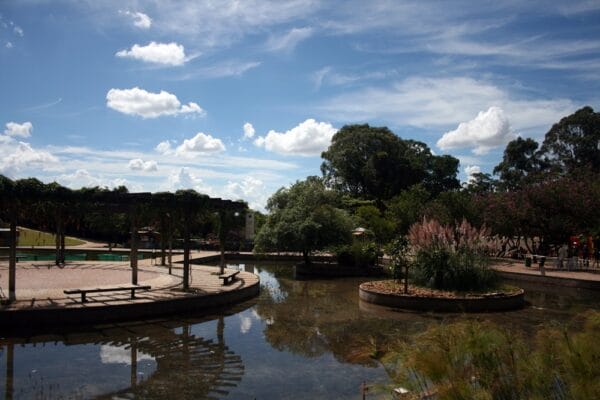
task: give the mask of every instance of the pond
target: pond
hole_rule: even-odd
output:
[[[370,386],[367,399],[390,398],[391,381],[384,367],[372,358],[386,340],[420,333],[431,324],[466,319],[488,319],[528,336],[542,324],[552,321],[563,323],[582,311],[600,308],[600,293],[558,288],[547,290],[527,286],[529,306],[521,311],[469,316],[401,312],[361,303],[358,298],[358,286],[366,278],[348,278],[332,280],[294,280],[291,265],[239,265],[243,269],[257,273],[261,279],[261,295],[253,300],[209,315],[197,316],[192,315],[99,326],[83,330],[13,338],[2,338],[0,342],[0,397],[20,399],[89,398],[290,399],[337,399],[360,398],[360,386],[364,381]]]

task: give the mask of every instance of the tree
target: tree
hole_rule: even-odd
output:
[[[328,186],[358,197],[380,201],[389,199],[415,184],[422,183],[436,192],[460,187],[456,179],[458,160],[449,156],[433,156],[427,145],[421,142],[402,139],[385,127],[373,127],[365,125],[345,125],[333,136],[331,146],[322,154],[323,162],[320,169]]]
[[[524,139],[520,137],[508,143],[503,156],[503,160],[494,168],[493,173],[499,175],[501,187],[506,190],[515,190],[523,186],[528,178],[533,178],[545,168],[545,164],[542,160],[538,151],[539,144],[534,140],[530,138]]]
[[[471,175],[471,179],[466,183],[465,190],[470,193],[481,194],[486,193],[490,193],[496,191],[498,183],[490,174],[478,172]]]
[[[569,173],[582,168],[587,168],[594,172],[600,172],[600,113],[596,113],[591,107],[587,106],[568,116],[563,118],[550,129],[546,134],[541,150],[552,166],[562,173]]]
[[[322,180],[317,177],[309,177],[304,181],[298,181],[289,188],[281,188],[268,200],[267,207],[269,214],[265,223],[255,238],[255,252],[282,251],[295,251],[302,252],[306,263],[310,263],[309,255],[313,251],[322,249],[329,246],[349,243],[351,240],[352,220],[346,212],[338,208],[339,201],[337,193],[326,188]]]
[[[411,225],[417,222],[422,218],[425,207],[432,195],[420,184],[413,186],[391,199],[386,204],[387,208],[386,213],[387,219],[396,222],[396,233],[402,235],[407,234]]]
[[[378,208],[373,205],[365,205],[358,208],[355,215],[360,226],[368,229],[373,232],[377,243],[382,244],[387,243],[391,238],[395,228],[394,221],[385,217]]]

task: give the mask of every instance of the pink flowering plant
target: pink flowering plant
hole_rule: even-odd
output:
[[[481,291],[489,289],[495,286],[497,282],[495,272],[488,267],[488,259],[486,252],[490,235],[490,230],[484,226],[480,228],[473,227],[464,219],[460,224],[450,225],[442,225],[438,221],[424,218],[421,222],[413,224],[409,230],[408,238],[415,252],[414,270],[414,280],[416,284],[435,289],[462,291]]]

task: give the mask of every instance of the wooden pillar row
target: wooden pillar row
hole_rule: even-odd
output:
[[[10,232],[9,239],[10,243],[9,254],[9,300],[11,302],[16,300],[16,258],[17,236],[17,221],[16,210],[13,208],[10,219]]]
[[[184,227],[184,240],[183,244],[184,250],[183,280],[183,286],[184,290],[189,290],[190,262],[190,226],[189,228],[190,218],[189,213],[186,213],[184,219],[183,223]]]

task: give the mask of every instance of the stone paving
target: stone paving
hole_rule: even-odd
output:
[[[545,276],[567,279],[571,279],[595,282],[600,282],[600,270],[596,271],[592,269],[588,271],[584,270],[573,270],[557,269],[551,266],[544,267]],[[529,275],[534,275],[541,276],[541,272],[537,263],[530,267],[525,267],[523,260],[498,260],[493,263],[493,268],[499,271],[506,272],[510,272]]]
[[[60,268],[52,262],[21,262],[17,263],[16,290],[17,301],[0,309],[9,310],[38,308],[93,307],[109,305],[139,303],[194,296],[194,297],[239,290],[258,283],[258,276],[247,272],[241,272],[233,283],[224,286],[218,277],[219,267],[195,265],[191,266],[190,292],[182,292],[182,264],[173,264],[172,275],[168,274],[168,267],[155,265],[153,259],[138,260],[138,285],[152,285],[152,290],[136,292],[136,299],[131,299],[128,291],[92,294],[87,295],[89,302],[82,304],[80,295],[67,296],[63,293],[63,289],[109,287],[131,284],[131,270],[129,262],[107,262],[73,261]],[[8,297],[8,261],[0,261],[0,285],[2,298]],[[191,254],[191,259],[218,255],[217,252],[196,251]],[[173,263],[183,260],[183,255],[173,255]]]

